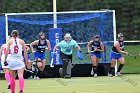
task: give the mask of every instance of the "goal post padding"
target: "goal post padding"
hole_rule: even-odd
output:
[[[62,37],[65,33],[69,33],[71,34],[73,39],[77,41],[81,47],[82,49],[82,53],[87,52],[87,48],[86,48],[88,40],[89,42],[93,36],[97,34],[100,35],[101,39],[101,40],[104,44],[106,49],[101,60],[100,59],[100,63],[109,63],[111,62],[110,57],[110,50],[113,44],[114,43],[110,41],[114,41],[114,21],[115,23],[114,18],[113,13],[114,15],[114,10],[109,10],[111,11],[77,11],[61,12],[57,12],[57,27],[63,29],[62,33]],[[11,31],[14,29],[18,30],[21,38],[28,44],[37,39],[38,39],[38,33],[41,31],[45,33],[47,38],[49,38],[49,28],[52,28],[54,23],[53,18],[53,13],[51,12],[45,12],[43,13],[20,13],[6,14],[8,23],[6,26],[7,28],[8,26],[8,33],[10,36]],[[77,51],[73,51],[73,63],[78,64],[91,64],[90,58],[89,55],[85,55],[84,60],[78,60],[75,55],[76,54],[75,52]],[[48,58],[49,57],[48,54],[47,57]],[[49,63],[48,61],[47,64]]]
[[[49,38],[51,47],[51,51],[52,53],[53,51],[53,50],[56,44],[60,42],[62,39],[62,28],[49,28]],[[53,64],[62,64],[62,62],[60,58],[60,54],[59,56],[60,52],[60,50],[58,47],[56,50],[56,54],[54,58]],[[52,58],[51,57],[51,53],[50,54],[50,62]]]

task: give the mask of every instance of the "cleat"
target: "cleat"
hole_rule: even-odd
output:
[[[9,84],[7,89],[10,89],[10,84]]]
[[[91,71],[91,76],[95,75],[94,74],[93,67]]]
[[[108,73],[109,78],[110,77],[113,77],[113,75]]]
[[[26,79],[33,79],[33,77],[31,76],[28,78]]]
[[[36,80],[40,80],[40,78],[35,76],[34,79]]]
[[[23,93],[23,91],[21,89],[19,93]]]
[[[97,74],[94,74],[94,78],[97,78]]]
[[[116,76],[121,76],[121,74],[122,73],[118,72],[117,71]]]

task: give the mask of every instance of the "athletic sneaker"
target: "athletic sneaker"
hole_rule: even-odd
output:
[[[71,79],[71,77],[70,76],[66,76],[63,78],[67,79]]]
[[[40,79],[37,75],[37,78],[35,75],[34,79],[36,80],[40,80]]]
[[[94,74],[93,67],[91,71],[91,76],[95,75]]]
[[[32,64],[32,71],[35,71],[36,65],[36,63],[34,61]]]
[[[110,77],[113,77],[113,75],[108,73],[109,78]]]
[[[97,74],[95,72],[94,77],[95,78],[97,78]]]
[[[23,91],[21,89],[19,93],[23,93]]]
[[[26,78],[29,79],[33,79],[33,76],[28,77],[30,78]]]
[[[10,84],[8,84],[8,88],[6,89],[10,89]]]
[[[118,72],[117,71],[116,76],[121,76],[121,74],[122,73]]]
[[[59,68],[59,73],[61,78],[63,78],[63,70],[62,72],[63,68]]]

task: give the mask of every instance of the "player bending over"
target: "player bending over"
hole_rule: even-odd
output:
[[[128,52],[124,51],[124,37],[121,33],[119,34],[118,35],[118,39],[115,43],[114,41],[114,44],[110,53],[110,56],[112,61],[111,62],[111,66],[108,76],[112,76],[111,77],[113,76],[113,72],[115,68],[116,62],[117,61],[121,62],[120,63],[120,65],[119,66],[116,74],[117,76],[121,76],[120,72],[124,65],[125,61],[123,55],[124,54],[128,54]]]
[[[7,45],[5,44],[4,43],[1,47],[0,53],[1,63],[3,69],[5,74],[5,78],[7,82],[8,86],[7,90],[8,89],[10,89],[10,74],[8,64],[6,67],[4,63],[4,62],[6,51],[6,49]],[[10,38],[11,37],[9,37],[8,42]]]
[[[34,79],[39,79],[39,75],[42,70],[43,72],[45,67],[46,61],[46,50],[51,50],[50,45],[50,41],[46,39],[46,37],[44,33],[42,32],[40,32],[39,35],[39,40],[36,40],[30,44],[30,47],[32,51],[33,54],[34,52],[34,57],[36,61],[37,67],[39,69],[36,69]],[[33,47],[34,46],[36,46],[36,53]]]
[[[90,56],[92,63],[92,68],[91,75],[93,75],[96,79],[97,75],[97,71],[99,59],[101,58],[102,54],[102,53],[104,50],[104,46],[102,42],[100,41],[100,37],[98,35],[94,36],[94,39],[89,42],[87,46],[88,50],[88,52],[90,55]]]
[[[24,81],[23,74],[25,66],[25,64],[23,60],[22,50],[24,50],[24,56],[26,59],[26,63],[28,59],[26,48],[25,42],[21,39],[19,38],[19,34],[17,30],[13,30],[11,36],[12,34],[12,38],[7,42],[7,45],[4,63],[6,67],[8,65],[9,67],[11,79],[10,83],[11,83],[10,85],[11,89],[11,93],[15,93],[15,84],[16,86],[15,78],[15,74],[16,70],[17,70],[19,81],[19,86],[20,92],[18,93],[23,93],[24,87]]]
[[[70,34],[68,32],[66,35],[65,33],[64,40],[57,44],[54,48],[54,53],[55,53],[57,48],[59,47],[61,50],[60,51],[60,55],[62,62],[62,70],[61,67],[59,71],[62,78],[71,78],[71,74],[72,62],[72,54],[73,48],[77,48],[80,52],[81,50],[81,49],[78,45],[75,40],[72,39]],[[60,71],[61,70],[63,71]]]

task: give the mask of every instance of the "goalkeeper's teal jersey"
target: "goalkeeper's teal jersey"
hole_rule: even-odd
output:
[[[74,40],[69,41],[71,42],[67,42],[64,40],[57,44],[57,45],[60,49],[61,47],[61,52],[65,54],[70,55],[72,54],[73,48],[79,47],[78,46],[78,45],[76,41]]]

